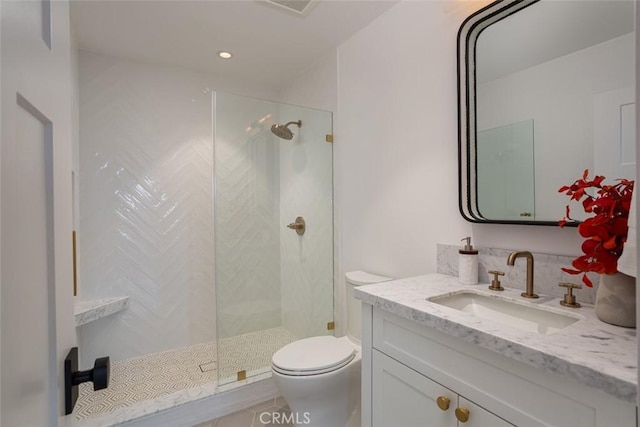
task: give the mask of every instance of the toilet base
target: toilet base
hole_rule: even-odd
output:
[[[361,423],[360,406],[361,355],[360,348],[357,348],[357,355],[349,364],[333,372],[308,376],[292,376],[284,375],[272,370],[272,376],[278,388],[289,405],[294,425],[309,427],[359,427]]]

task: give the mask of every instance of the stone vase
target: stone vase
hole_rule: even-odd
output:
[[[596,295],[595,308],[595,313],[600,320],[607,323],[618,326],[636,328],[636,293],[635,278],[619,272],[614,274],[605,274],[601,275]]]

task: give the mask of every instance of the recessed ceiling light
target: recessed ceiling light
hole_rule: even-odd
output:
[[[218,56],[223,59],[229,59],[233,57],[233,54],[230,52],[225,51],[221,51],[217,53]]]

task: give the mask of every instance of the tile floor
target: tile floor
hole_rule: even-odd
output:
[[[282,423],[283,419],[290,420],[291,414],[287,404],[282,397],[280,397],[237,412],[218,419],[212,420],[198,425],[195,427],[250,427],[277,426],[292,427],[293,423]]]
[[[134,405],[144,401],[149,401],[175,392],[192,388],[208,383],[215,383],[220,378],[220,385],[235,380],[237,371],[245,369],[249,377],[269,370],[271,357],[276,350],[295,340],[294,336],[283,328],[273,328],[267,330],[219,340],[219,358],[216,357],[216,342],[211,342],[162,352],[112,363],[110,385],[106,390],[93,391],[91,383],[81,384],[79,398],[74,410],[75,420],[82,420],[95,415]]]

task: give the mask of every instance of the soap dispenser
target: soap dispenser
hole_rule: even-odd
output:
[[[462,241],[466,241],[465,246],[459,250],[459,283],[467,285],[474,285],[478,283],[478,250],[474,249],[471,243],[471,237],[466,237],[460,240]]]

